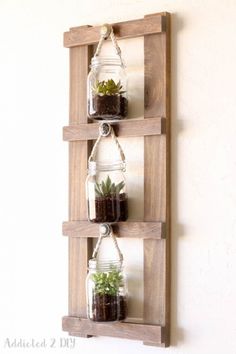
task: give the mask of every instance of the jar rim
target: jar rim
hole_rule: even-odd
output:
[[[120,66],[124,68],[126,67],[121,61],[119,57],[117,56],[95,56],[97,57],[92,57],[91,62],[91,63],[90,67],[92,68],[103,65]]]
[[[111,171],[122,170],[124,173],[126,169],[126,165],[125,161],[119,160],[109,163],[105,163],[97,161],[89,161],[89,172],[96,172],[96,170],[103,171]]]

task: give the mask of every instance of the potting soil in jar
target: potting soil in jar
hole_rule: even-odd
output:
[[[92,118],[100,119],[123,119],[128,116],[127,115],[128,106],[128,102],[127,98],[121,95],[95,95],[92,100],[93,112],[95,113],[90,114],[91,119]]]
[[[98,294],[94,294],[93,299],[92,312],[93,310],[93,321],[101,322],[110,321],[115,321],[119,320],[120,321],[125,319],[127,315],[127,301],[125,297],[126,296],[117,296],[105,294],[105,295]]]
[[[95,219],[90,220],[97,223],[110,222],[126,221],[128,218],[128,201],[127,194],[125,193],[121,193],[119,194],[114,196],[100,197],[96,197],[95,202]]]

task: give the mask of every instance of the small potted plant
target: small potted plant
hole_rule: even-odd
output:
[[[124,287],[124,281],[123,276],[120,270],[114,269],[109,270],[111,271],[101,272],[97,272],[92,275],[93,289],[92,304],[92,320],[100,322],[101,321],[108,321],[125,320],[127,313],[127,301],[125,296],[121,295],[122,291],[122,287]]]
[[[128,217],[128,199],[127,195],[124,191],[125,186],[125,182],[123,180],[117,184],[113,183],[108,174],[107,178],[100,183],[95,183],[94,187],[95,189],[95,218],[91,218],[89,214],[90,221],[99,223],[110,222],[126,221]],[[94,208],[90,204],[89,206],[89,210]],[[93,203],[90,200],[89,203]]]
[[[127,116],[128,102],[127,98],[124,96],[125,92],[122,88],[121,81],[116,82],[112,79],[100,81],[96,80],[92,88],[92,99],[91,97],[92,102],[89,102],[89,117],[97,119],[122,119]]]

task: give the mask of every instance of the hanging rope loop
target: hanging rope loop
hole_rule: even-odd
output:
[[[125,164],[125,155],[119,142],[116,136],[113,128],[109,123],[105,122],[104,122],[100,124],[99,129],[99,136],[94,145],[88,161],[90,162],[95,161],[96,154],[98,149],[98,146],[103,136],[104,137],[108,137],[110,134],[117,147],[120,154],[121,159],[124,164]]]
[[[98,253],[103,239],[107,237],[111,237],[112,240],[117,251],[119,257],[119,261],[122,262],[123,262],[123,255],[118,245],[117,240],[113,232],[111,225],[107,224],[101,224],[99,228],[99,232],[100,234],[96,245],[93,252],[92,258],[93,260],[97,260]]]
[[[99,56],[103,44],[105,40],[106,40],[110,37],[112,41],[112,43],[115,49],[117,54],[119,57],[121,62],[121,66],[124,67],[124,63],[121,54],[121,50],[119,46],[115,35],[112,26],[109,24],[105,24],[101,26],[100,33],[100,39],[94,55],[94,57],[95,57]]]

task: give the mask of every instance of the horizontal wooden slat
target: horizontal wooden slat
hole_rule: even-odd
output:
[[[117,136],[124,137],[147,136],[159,135],[165,133],[165,118],[157,117],[158,118],[140,119],[129,119],[122,121],[116,122],[112,122],[111,124]],[[82,124],[67,126],[63,128],[63,141],[89,140],[93,140],[98,138],[99,132],[99,125],[102,123],[92,123],[88,124]]]
[[[112,225],[113,231],[118,237],[138,238],[147,239],[158,239],[165,238],[165,224],[160,222],[147,222],[129,221],[127,222],[120,222],[116,224]],[[85,238],[95,238],[99,236],[99,224],[91,223],[87,221],[68,221],[63,223],[63,235],[67,236]]]
[[[153,342],[157,344],[161,344],[163,340],[162,339],[164,336],[165,328],[158,325],[150,325],[137,323],[117,322],[94,322],[88,319],[68,316],[64,316],[62,322],[62,327],[64,331],[72,332],[73,334],[78,333],[81,335],[106,336],[118,337],[123,338],[137,340],[142,340],[146,342]]]
[[[115,35],[120,39],[124,39],[137,37],[165,31],[165,16],[162,14],[155,14],[147,18],[134,20],[130,21],[111,24],[113,28]],[[100,37],[100,26],[93,27],[87,26],[82,26],[78,27],[71,28],[69,32],[64,33],[64,47],[70,47],[82,45],[90,45],[94,44],[98,42]]]

